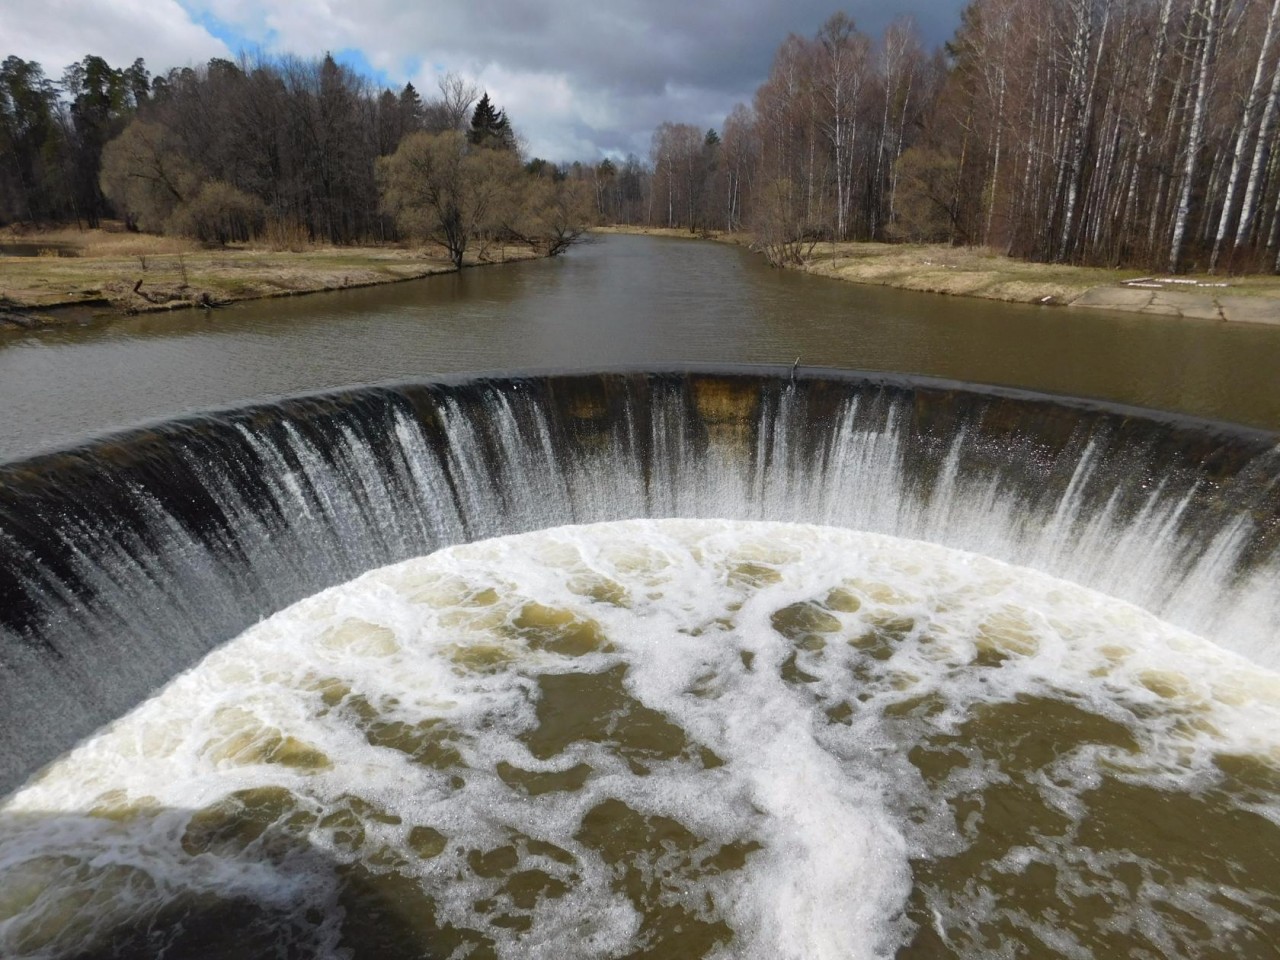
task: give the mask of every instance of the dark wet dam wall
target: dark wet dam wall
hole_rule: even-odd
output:
[[[0,790],[7,790],[100,725],[122,714],[214,647],[290,603],[370,569],[464,541],[558,525],[638,517],[715,517],[814,522],[927,540],[1030,566],[1131,601],[1270,666],[1280,665],[1280,438],[1273,434],[1094,403],[924,379],[838,372],[753,368],[478,378],[355,388],[139,428],[70,450],[0,467]]]

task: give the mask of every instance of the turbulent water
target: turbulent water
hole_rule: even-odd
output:
[[[814,525],[661,519],[565,527],[455,547],[375,571],[299,603],[246,632],[31,782],[0,809],[0,952],[7,956],[164,956],[527,957],[1273,957],[1280,938],[1280,677],[1131,605],[1041,573],[938,545]]]

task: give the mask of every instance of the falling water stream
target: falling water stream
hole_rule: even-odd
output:
[[[770,268],[761,256],[725,244],[639,236],[613,236],[599,239],[553,261],[532,261],[367,288],[240,303],[213,311],[173,311],[31,331],[0,331],[0,460],[60,447],[121,427],[190,412],[347,385],[492,370],[666,368],[678,363],[789,363],[918,374],[1091,397],[1280,430],[1280,392],[1274,388],[1280,361],[1280,327],[1036,306],[907,292]]]
[[[18,956],[706,956],[710,957],[1271,956],[1280,937],[1280,523],[1280,449],[1273,434],[1080,402],[901,377],[779,371],[681,372],[466,380],[369,388],[237,410],[133,432],[0,471],[0,676],[6,785],[36,774],[0,808],[0,953]]]
[[[619,522],[498,538],[385,568],[306,600],[254,628],[52,768],[8,803],[0,850],[6,953],[203,955],[215,926],[231,924],[239,950],[277,955],[436,956],[713,956],[825,958],[1002,954],[1268,956],[1278,934],[1280,678],[1131,606],[1042,574],[919,542],[814,526],[671,520]]]

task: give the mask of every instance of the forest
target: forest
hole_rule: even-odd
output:
[[[215,243],[261,236],[279,244],[434,239],[459,263],[466,245],[515,237],[557,252],[589,221],[713,231],[746,231],[774,262],[800,259],[820,240],[941,242],[977,246],[1035,261],[1187,271],[1280,272],[1280,0],[973,0],[950,42],[929,51],[909,18],[895,21],[878,37],[867,36],[845,13],[834,14],[813,37],[787,36],[750,104],[738,104],[715,130],[672,121],[653,131],[650,154],[558,165],[522,155],[520,138],[503,112],[464,79],[448,74],[426,99],[416,89],[382,90],[330,57],[222,60],[151,76],[142,60],[118,69],[91,55],[51,79],[39,64],[11,56],[0,65],[0,223],[96,222],[114,216],[139,229],[179,233]]]
[[[1280,111],[1280,0],[973,0],[954,36],[941,50],[925,51],[910,20],[897,20],[878,39],[867,37],[844,14],[834,14],[812,39],[791,35],[782,44],[752,103],[735,106],[719,132],[666,123],[652,135],[652,191],[644,219],[696,229],[751,229],[775,259],[795,258],[813,240],[939,241],[978,246],[1037,261],[1183,270],[1280,271],[1280,157],[1275,149]]]
[[[182,68],[152,77],[141,59],[121,70],[92,55],[69,67],[55,83],[39,65],[10,55],[0,66],[0,223],[77,223],[91,227],[112,216],[132,229],[192,237],[213,244],[261,238],[277,249],[296,249],[312,241],[339,245],[405,239],[435,241],[458,266],[469,245],[520,240],[553,255],[575,240],[594,203],[584,183],[567,179],[545,164],[522,163],[516,134],[505,114],[473,86],[452,73],[440,78],[438,95],[425,101],[409,83],[399,93],[374,89],[366,79],[332,59],[212,60],[203,69]]]

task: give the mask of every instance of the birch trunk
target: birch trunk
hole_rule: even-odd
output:
[[[905,128],[908,108],[912,90],[913,75],[909,75],[907,88],[904,95],[904,100],[901,110],[895,145],[890,186],[889,207],[889,219],[892,224],[896,219],[896,197],[899,178],[898,163],[902,155],[905,138]]]
[[[1236,231],[1234,249],[1238,250],[1250,242],[1250,238],[1261,202],[1261,187],[1268,162],[1280,101],[1280,64],[1273,69],[1271,86],[1264,107],[1257,138],[1255,142],[1252,161],[1239,220]],[[1277,15],[1273,7],[1272,19]]]
[[[1073,245],[1077,201],[1084,162],[1086,128],[1088,123],[1087,62],[1092,36],[1092,19],[1088,0],[1072,0],[1075,22],[1075,34],[1072,44],[1069,78],[1068,96],[1064,108],[1064,126],[1069,127],[1069,149],[1064,166],[1064,179],[1065,195],[1062,205],[1062,222],[1055,259],[1061,261],[1067,258]]]
[[[870,239],[877,240],[880,223],[880,213],[883,198],[882,187],[884,179],[884,165],[885,155],[888,144],[888,136],[891,92],[890,71],[886,71],[884,105],[882,119],[876,153],[876,164],[873,184],[876,194],[872,199],[871,208]]]
[[[1261,102],[1265,70],[1280,11],[1280,0],[1273,0],[1249,93],[1245,102],[1233,153],[1231,168],[1210,262],[1210,273],[1215,270],[1233,216],[1236,194],[1245,161],[1246,149]]]
[[[1195,177],[1203,139],[1211,70],[1215,53],[1220,4],[1220,0],[1204,0],[1200,6],[1203,23],[1203,35],[1195,91],[1195,104],[1187,137],[1184,168],[1178,204],[1176,210],[1168,261],[1170,272],[1178,273],[1191,208]]]
[[[1123,204],[1120,222],[1124,223],[1128,212],[1136,209],[1141,177],[1152,137],[1150,124],[1154,115],[1155,98],[1160,74],[1160,69],[1165,53],[1173,0],[1162,0],[1148,71],[1142,106],[1138,119],[1139,129],[1128,185]]]

